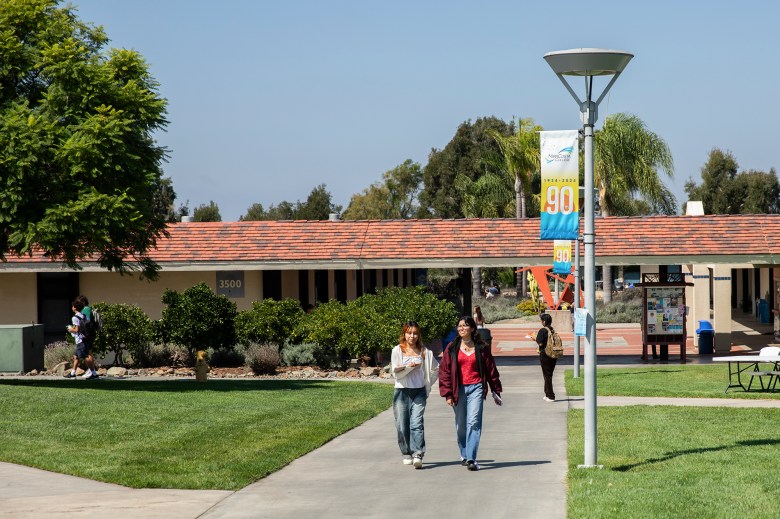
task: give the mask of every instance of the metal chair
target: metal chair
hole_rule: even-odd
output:
[[[773,390],[777,383],[778,378],[780,375],[780,367],[778,366],[778,362],[774,362],[773,369],[767,370],[760,370],[757,363],[754,372],[746,371],[745,374],[751,377],[747,390],[750,391],[753,381],[758,378],[762,391]],[[759,352],[758,358],[769,356],[775,356],[780,355],[780,347],[774,346],[769,346],[767,347],[763,347]],[[766,388],[764,385],[764,378],[767,378]]]

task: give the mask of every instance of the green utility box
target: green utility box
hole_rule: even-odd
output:
[[[30,324],[28,325],[0,325],[0,372],[28,372],[34,369],[44,370],[44,324]]]

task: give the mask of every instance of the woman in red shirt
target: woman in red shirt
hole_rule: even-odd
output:
[[[458,335],[446,348],[442,356],[439,372],[439,393],[454,410],[457,441],[460,452],[461,464],[473,471],[480,470],[476,459],[481,435],[483,407],[489,386],[497,406],[503,404],[500,395],[502,388],[498,371],[488,346],[482,341],[477,333],[477,326],[472,316],[464,316],[459,320],[457,328]]]

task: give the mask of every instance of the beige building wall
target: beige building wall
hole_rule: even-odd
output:
[[[37,275],[33,273],[16,273],[12,274],[2,273],[0,278],[0,324],[29,324],[38,320],[37,293]]]
[[[137,275],[127,275],[121,276],[115,273],[104,272],[94,273],[80,273],[79,278],[80,292],[88,297],[92,304],[99,302],[133,304],[143,309],[151,319],[159,319],[165,306],[161,300],[165,290],[170,289],[182,292],[201,282],[205,283],[216,292],[216,272],[163,272],[157,281],[151,282],[139,279]],[[251,308],[251,302],[262,299],[262,271],[244,271],[244,298],[230,298],[240,310]]]

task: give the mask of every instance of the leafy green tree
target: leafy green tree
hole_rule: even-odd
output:
[[[739,167],[737,161],[731,152],[714,148],[709,153],[707,162],[701,169],[702,183],[698,185],[690,178],[684,188],[690,200],[701,200],[706,214],[776,214],[780,209],[780,188],[776,172],[772,167],[768,173],[754,170],[738,172]]]
[[[461,124],[452,140],[441,150],[433,149],[429,155],[429,160],[423,171],[423,188],[419,196],[420,206],[417,217],[456,218],[464,217],[461,206],[462,200],[455,187],[455,179],[461,174],[470,179],[474,180],[491,168],[491,164],[495,164],[501,151],[495,140],[487,132],[491,129],[503,135],[511,135],[514,131],[514,126],[495,117],[478,118],[473,124],[470,120]]]
[[[306,220],[328,220],[330,213],[340,213],[342,208],[340,205],[335,205],[332,201],[332,196],[327,190],[325,184],[321,184],[313,189],[307,198],[306,202],[297,204],[295,212],[295,219]]]
[[[239,217],[239,221],[257,221],[266,220],[266,212],[264,209],[262,204],[258,203],[253,203],[247,210],[246,214]]]
[[[130,352],[134,360],[143,362],[153,339],[153,332],[152,321],[140,307],[134,305],[97,303],[95,307],[103,319],[103,325],[95,340],[95,351],[99,353],[113,352],[115,356],[114,365],[124,365],[123,356],[125,351]]]
[[[344,219],[352,220],[387,219],[405,219],[412,218],[417,210],[417,197],[422,183],[422,166],[408,158],[405,162],[386,172],[383,176],[383,182],[374,184],[360,193],[352,196],[349,206],[343,215]]]
[[[777,214],[780,210],[780,187],[775,169],[771,168],[769,172],[757,171],[753,170],[741,172],[735,179],[736,189],[742,201],[740,208],[740,214]]]
[[[166,288],[161,300],[167,307],[163,309],[162,317],[157,323],[158,334],[163,341],[180,345],[187,348],[192,361],[195,350],[205,350],[209,348],[231,350],[236,343],[235,322],[237,314],[236,304],[223,295],[218,295],[204,282],[180,292]]]
[[[669,147],[661,137],[649,130],[641,119],[634,115],[619,113],[606,118],[603,128],[594,134],[594,185],[599,191],[599,201],[602,215],[628,216],[638,214],[640,208],[650,207],[653,213],[676,214],[676,199],[661,179],[659,172],[663,171],[671,179],[674,173],[673,159]],[[611,266],[605,265],[603,269],[604,303],[608,303],[612,300],[611,293],[612,281]]]
[[[59,0],[0,0],[0,184],[0,260],[10,254],[25,255],[37,248],[74,269],[86,258],[93,258],[101,267],[121,272],[140,270],[144,276],[155,279],[160,268],[148,255],[165,232],[167,212],[160,210],[161,166],[167,151],[155,143],[153,133],[166,127],[166,102],[157,92],[158,85],[143,58],[135,50],[105,49],[109,39],[102,29],[81,21],[70,5],[61,8]]]
[[[243,221],[278,220],[328,220],[330,213],[340,213],[342,206],[333,204],[332,196],[327,190],[325,184],[321,184],[313,189],[305,202],[298,201],[294,204],[285,200],[276,205],[271,205],[267,211],[263,208],[262,204],[254,203],[248,210],[246,215],[242,215],[238,220]]]
[[[255,343],[259,344],[268,343],[277,345],[281,348],[292,334],[304,314],[300,304],[297,300],[289,298],[279,301],[269,298],[253,302],[251,310],[240,311],[236,319],[236,329],[238,342],[246,346]]]
[[[153,208],[154,212],[162,217],[168,223],[180,221],[180,216],[178,216],[174,207],[176,196],[171,179],[167,177],[161,179],[155,183],[153,190]]]
[[[218,205],[212,201],[208,204],[202,204],[194,209],[193,220],[196,222],[221,222],[222,220]]]

